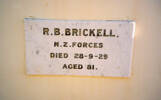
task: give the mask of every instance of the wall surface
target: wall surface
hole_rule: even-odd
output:
[[[161,100],[161,0],[0,0],[0,67],[0,100]],[[66,76],[30,76],[26,74],[25,67],[25,41],[24,24],[23,19],[27,17],[41,18],[54,19],[65,19],[108,20],[136,20],[136,30],[134,42],[132,70],[132,76],[128,78],[95,77]]]

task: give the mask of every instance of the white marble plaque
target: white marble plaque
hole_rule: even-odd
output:
[[[95,76],[99,76],[122,77],[129,77],[131,72],[132,52],[133,43],[135,26],[135,21],[124,21],[100,20],[96,21],[84,20],[54,20],[42,19],[24,18],[25,29],[26,49],[26,61],[27,73],[33,75],[74,75]]]

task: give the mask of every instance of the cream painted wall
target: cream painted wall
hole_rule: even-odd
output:
[[[161,0],[0,0],[0,68],[0,100],[161,100]],[[25,70],[25,41],[24,26],[23,19],[31,16],[37,18],[62,19],[83,19],[110,20],[128,20],[128,19],[136,21],[136,31],[135,35],[133,55],[132,72],[132,76],[129,78],[112,78],[94,77],[60,76],[30,76],[26,75]]]

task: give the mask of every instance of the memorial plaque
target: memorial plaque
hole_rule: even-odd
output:
[[[95,20],[56,20],[25,18],[24,20],[25,28],[26,50],[26,63],[27,73],[33,75],[72,75],[95,76],[100,76],[121,77],[129,77],[131,72],[132,52],[133,43],[135,26],[135,21],[129,21]]]

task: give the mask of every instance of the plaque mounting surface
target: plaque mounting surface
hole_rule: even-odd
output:
[[[25,29],[26,49],[26,65],[27,73],[33,75],[74,75],[95,76],[99,76],[122,77],[129,77],[131,72],[132,52],[133,43],[135,26],[135,22],[131,21],[99,21],[77,20],[54,20],[42,19],[24,18]]]

